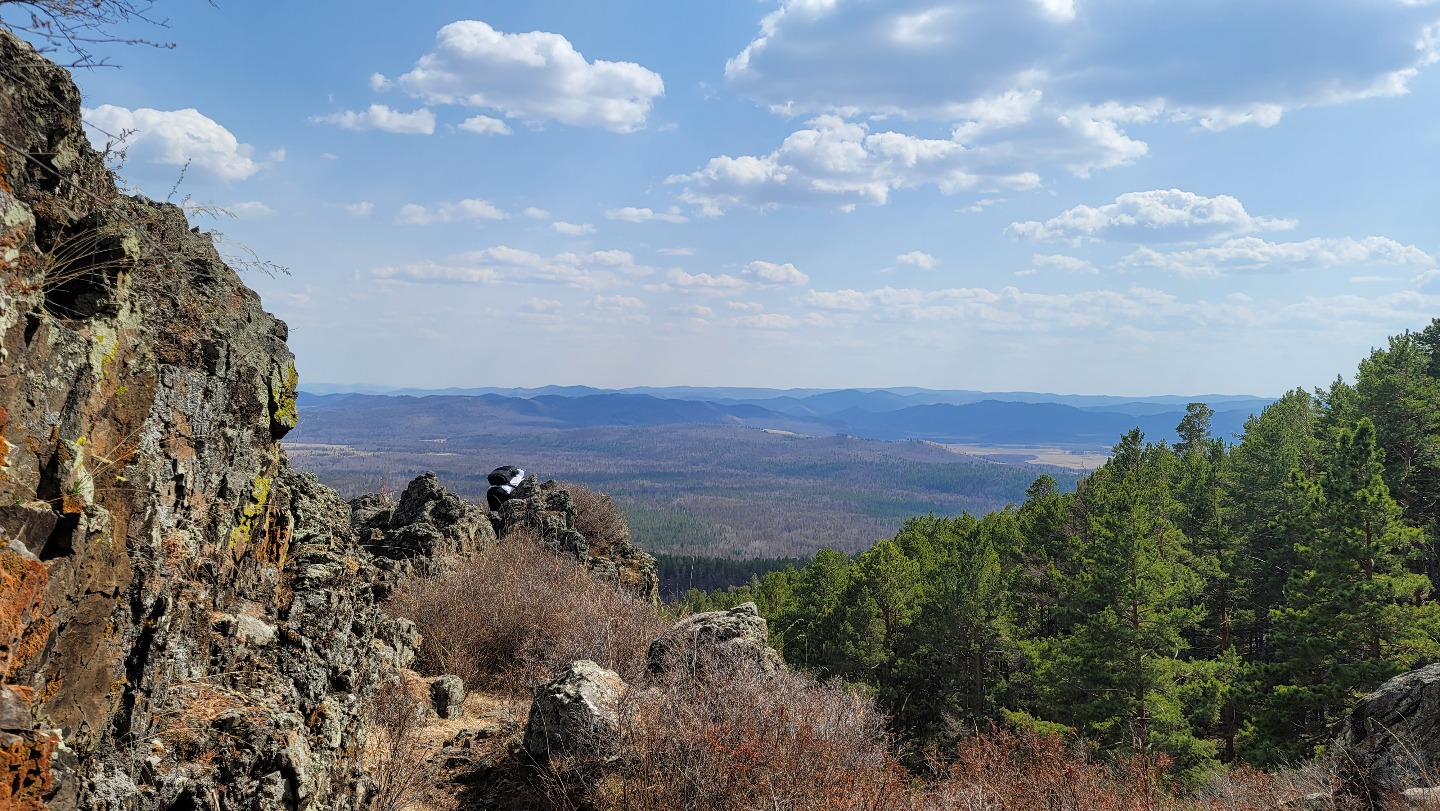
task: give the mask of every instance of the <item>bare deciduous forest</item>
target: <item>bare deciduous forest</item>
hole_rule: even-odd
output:
[[[845,436],[811,437],[736,426],[685,425],[621,426],[529,431],[475,429],[473,436],[426,437],[424,425],[390,426],[384,434],[366,442],[364,424],[339,426],[333,416],[318,427],[307,426],[302,408],[301,427],[286,447],[295,465],[312,471],[347,497],[387,489],[398,493],[412,477],[433,469],[448,488],[469,499],[483,501],[486,473],[499,464],[516,464],[545,478],[583,483],[610,494],[624,507],[637,543],[650,552],[732,558],[808,557],[823,546],[858,553],[879,539],[893,536],[906,519],[919,514],[983,514],[1023,500],[1026,486],[1046,472],[1069,489],[1077,474],[1060,468],[999,464],[921,441],[883,442]]]

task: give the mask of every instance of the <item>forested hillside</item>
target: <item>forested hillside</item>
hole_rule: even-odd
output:
[[[743,588],[709,595],[691,592],[692,606],[758,601],[790,664],[873,688],[901,736],[917,742],[939,741],[992,720],[1044,728],[1068,728],[1107,752],[1163,752],[1194,775],[1216,760],[1273,766],[1313,756],[1355,700],[1397,673],[1440,659],[1440,620],[1434,595],[1440,574],[1440,327],[1439,318],[1421,332],[1401,334],[1362,362],[1352,383],[1341,379],[1313,393],[1295,389],[1248,421],[1238,444],[1212,435],[1209,407],[1192,403],[1177,430],[1180,441],[1151,443],[1136,429],[1121,437],[1110,460],[1067,494],[1045,475],[1033,482],[1022,503],[982,516],[916,516],[896,535],[853,558],[824,549],[804,568],[773,572]]]

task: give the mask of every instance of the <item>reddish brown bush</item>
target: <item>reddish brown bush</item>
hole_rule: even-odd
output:
[[[392,614],[413,619],[424,637],[415,668],[426,675],[456,674],[468,684],[515,692],[527,692],[573,660],[590,659],[632,680],[642,674],[647,647],[666,627],[654,605],[592,578],[574,560],[562,558],[541,545],[533,535],[517,533],[449,572],[433,577],[407,581],[395,590],[387,607]]]
[[[898,808],[894,801],[903,800],[904,774],[888,755],[882,719],[868,700],[839,687],[819,685],[807,676],[791,673],[768,676],[749,670],[727,678],[700,680],[681,674],[633,690],[621,709],[621,742],[617,760],[603,771],[606,776],[586,788],[587,803],[598,811],[721,811],[780,808],[806,811]],[[590,771],[557,772],[558,782],[574,790],[573,779]]]

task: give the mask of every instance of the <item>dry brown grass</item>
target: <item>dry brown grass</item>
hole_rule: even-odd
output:
[[[366,707],[367,739],[362,758],[362,768],[370,778],[369,811],[415,811],[444,808],[450,804],[443,789],[443,776],[441,766],[434,757],[439,745],[427,740],[428,702],[419,696],[412,679],[384,682]]]
[[[517,533],[449,572],[431,578],[410,580],[397,587],[387,607],[391,613],[414,620],[424,639],[414,667],[425,675],[456,674],[471,686],[523,694],[574,660],[589,659],[632,679],[642,674],[647,645],[667,628],[656,607],[612,585],[596,582],[579,564],[545,549],[533,534]]]

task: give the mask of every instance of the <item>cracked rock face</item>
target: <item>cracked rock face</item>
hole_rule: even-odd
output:
[[[383,670],[404,659],[413,634],[386,621],[374,605],[375,569],[349,531],[350,508],[332,492],[288,467],[278,440],[295,424],[296,373],[284,323],[273,318],[178,207],[122,196],[80,129],[79,95],[66,73],[0,31],[0,666],[0,756],[9,772],[33,775],[0,802],[6,808],[104,809],[357,808],[363,788],[356,757],[363,746],[359,707]]]
[[[1342,790],[1360,800],[1363,808],[1385,808],[1386,796],[1411,790],[1432,788],[1440,761],[1440,663],[1394,677],[1358,703],[1344,725],[1335,746]]]

